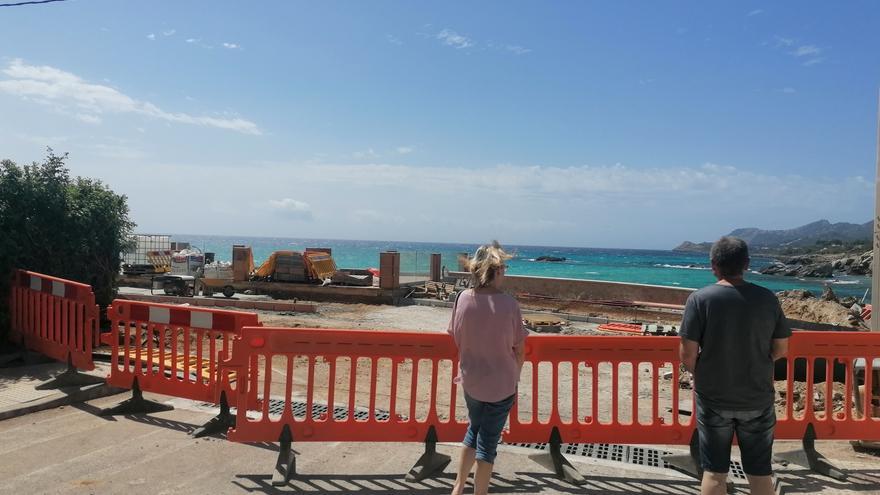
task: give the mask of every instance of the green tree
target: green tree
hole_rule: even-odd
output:
[[[120,266],[120,254],[129,242],[134,224],[130,221],[126,196],[116,194],[100,181],[81,177],[71,178],[65,164],[68,155],[56,155],[50,147],[44,162],[20,166],[9,160],[0,161],[0,233],[0,307],[0,337],[5,343],[5,334],[8,330],[8,308],[9,286],[12,270],[20,268],[90,284],[95,292],[97,303],[102,306],[108,305],[114,296],[116,279]]]

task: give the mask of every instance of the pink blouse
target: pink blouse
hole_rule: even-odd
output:
[[[520,371],[513,348],[523,344],[528,332],[523,326],[521,312],[515,298],[503,293],[479,293],[471,289],[463,292],[457,298],[450,323],[447,331],[454,339],[459,351],[459,375],[456,379],[456,383],[460,382],[470,397],[485,402],[498,402],[515,393]]]

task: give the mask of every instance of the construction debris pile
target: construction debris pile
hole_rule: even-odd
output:
[[[816,297],[812,292],[805,290],[796,290],[784,291],[777,293],[785,316],[790,319],[848,327],[854,330],[867,330],[868,326],[863,318],[864,308],[853,298],[838,299],[829,286],[820,297]]]

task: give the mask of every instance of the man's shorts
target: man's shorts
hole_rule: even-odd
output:
[[[776,422],[775,409],[773,405],[761,410],[747,411],[731,411],[715,410],[705,405],[698,395],[697,400],[697,426],[699,434],[699,444],[702,469],[716,473],[725,473],[729,472],[731,446],[734,433],[736,434],[744,472],[748,475],[765,476],[772,474],[771,464],[774,429]]]
[[[476,450],[476,459],[482,461],[493,464],[496,456],[496,450],[502,431],[515,398],[515,394],[498,402],[485,402],[474,399],[465,393],[465,398],[468,410],[469,424],[463,443],[467,446]]]

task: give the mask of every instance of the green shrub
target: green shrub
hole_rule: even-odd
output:
[[[103,307],[110,303],[114,295],[116,279],[120,266],[120,255],[129,241],[134,225],[130,220],[126,196],[116,194],[100,181],[81,177],[71,178],[65,164],[67,154],[57,156],[50,147],[44,162],[20,166],[9,160],[0,161],[0,261],[0,339],[5,344],[8,327],[9,283],[13,269],[21,268],[92,285],[97,303]]]

